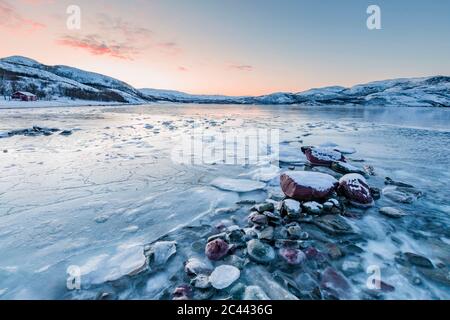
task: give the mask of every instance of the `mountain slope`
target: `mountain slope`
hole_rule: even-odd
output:
[[[40,99],[56,99],[61,97],[86,100],[129,103],[142,103],[153,100],[144,96],[141,92],[135,89],[131,86],[123,82],[107,76],[70,67],[64,66],[49,66],[41,64],[34,60],[18,56],[9,57],[0,60],[0,72],[1,88],[0,93],[5,95],[18,90],[28,91],[36,94]]]
[[[398,79],[372,82],[348,88],[337,86],[313,89],[296,93],[275,93],[267,95],[254,97],[247,96],[235,97],[216,95],[195,95],[172,90],[144,89],[136,89],[124,82],[107,76],[67,66],[47,66],[26,57],[15,56],[0,59],[0,95],[8,96],[15,91],[28,91],[36,94],[41,99],[54,100],[60,98],[67,98],[107,102],[114,102],[138,104],[156,101],[183,103],[245,104],[310,105],[348,105],[411,106],[422,106],[429,107],[433,106],[450,107],[450,77],[439,76],[420,78]]]
[[[141,89],[141,92],[147,96],[162,100],[174,102],[184,102],[230,104],[272,104],[281,105],[285,104],[314,105],[361,105],[366,106],[370,105],[389,106],[417,106],[430,107],[435,106],[446,107],[450,107],[450,77],[439,76],[421,78],[399,79],[372,82],[348,88],[337,86],[313,89],[297,93],[277,93],[255,97],[237,97],[193,95],[175,91],[161,91],[153,89]]]

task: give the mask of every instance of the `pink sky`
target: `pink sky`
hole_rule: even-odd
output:
[[[124,1],[112,0],[80,1],[50,0],[0,0],[0,56],[23,55],[49,65],[62,64],[100,73],[120,79],[138,88],[157,88],[178,90],[193,93],[239,95],[257,95],[281,91],[296,92],[315,87],[330,85],[352,85],[358,83],[395,77],[427,75],[442,73],[450,69],[447,63],[443,69],[438,59],[428,59],[420,49],[414,51],[405,41],[405,48],[400,48],[397,41],[391,48],[400,52],[406,48],[416,56],[406,59],[400,54],[396,57],[369,46],[371,39],[383,47],[391,34],[374,35],[364,28],[365,22],[364,7],[360,7],[362,15],[343,19],[343,25],[323,15],[328,13],[313,7],[312,1],[306,7],[298,7],[300,2],[287,0],[278,6],[276,1],[263,3],[253,0],[246,1],[188,0],[145,0]],[[66,27],[67,7],[75,2],[82,10],[81,30],[70,30]],[[324,23],[331,24],[330,28],[324,28]],[[320,12],[312,18],[311,12]],[[353,39],[345,33],[351,31]]]

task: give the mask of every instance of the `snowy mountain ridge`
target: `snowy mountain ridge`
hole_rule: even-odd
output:
[[[218,95],[197,95],[171,90],[147,89],[137,89],[126,83],[108,76],[62,65],[48,66],[29,58],[16,56],[0,59],[0,95],[7,96],[16,90],[28,91],[37,95],[41,100],[76,99],[93,101],[141,104],[155,101],[180,103],[227,104],[234,104],[319,105],[356,105],[403,106],[421,106],[428,107],[435,106],[450,107],[450,76],[437,76],[418,78],[408,78],[378,81],[357,85],[350,88],[335,86],[316,88],[296,93],[276,93],[260,96],[243,96],[237,97]]]

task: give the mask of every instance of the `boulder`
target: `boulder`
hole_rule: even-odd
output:
[[[339,182],[338,192],[346,197],[349,202],[354,205],[360,207],[370,207],[374,205],[374,201],[368,185],[365,178],[359,174],[347,174],[340,179]]]
[[[345,159],[341,152],[337,151],[332,148],[322,147],[304,147],[302,149],[308,161],[313,165],[324,166],[331,167],[332,163],[336,162],[341,161],[345,162]]]
[[[280,181],[281,183],[281,187],[286,196],[299,201],[309,201],[325,199],[331,195],[335,190],[339,182],[333,177],[329,175],[317,172],[297,171],[292,172],[287,172],[281,175]]]
[[[229,246],[227,242],[221,239],[217,239],[207,243],[205,250],[205,255],[211,260],[215,261],[219,260],[225,256],[228,252],[229,248]]]

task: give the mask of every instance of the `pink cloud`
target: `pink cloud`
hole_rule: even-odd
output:
[[[124,43],[119,43],[115,41],[110,41],[110,42],[103,40],[97,35],[91,35],[80,37],[67,35],[57,40],[57,43],[61,45],[79,49],[85,50],[94,55],[100,55],[109,56],[120,59],[129,60],[133,60],[136,55],[139,54],[139,49],[135,47],[130,46]]]
[[[46,28],[46,25],[30,18],[25,17],[14,7],[5,0],[0,0],[0,27],[6,28],[12,30],[20,30],[25,29],[29,31],[32,31],[41,29]]]
[[[62,35],[56,42],[60,45],[84,50],[94,55],[108,56],[121,59],[133,60],[144,53],[150,53],[150,51],[166,55],[177,55],[182,51],[176,42],[172,41],[161,42],[155,39],[154,31],[131,22],[126,21],[119,17],[111,17],[105,14],[97,14],[95,20],[90,21],[91,26],[89,30],[97,30],[93,33],[87,34],[79,33]]]
[[[240,71],[245,71],[249,72],[254,70],[254,67],[250,65],[229,65],[230,69],[232,69]]]

